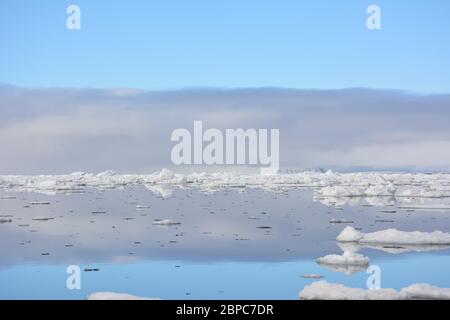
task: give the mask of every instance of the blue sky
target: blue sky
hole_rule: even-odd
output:
[[[1,0],[0,5],[0,83],[31,87],[132,87],[152,90],[173,89],[189,87],[259,87],[266,86],[325,89],[359,87],[401,89],[424,93],[450,93],[450,2],[446,0],[393,1],[371,0],[338,1],[334,0],[300,1],[296,0],[266,1],[247,0],[137,1],[49,1]],[[382,30],[372,32],[366,28],[366,7],[371,4],[380,5],[382,12]],[[69,4],[78,4],[81,9],[81,31],[66,30],[66,9]]]

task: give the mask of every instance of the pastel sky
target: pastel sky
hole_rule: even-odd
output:
[[[171,132],[178,128],[192,128],[193,120],[203,120],[205,128],[280,128],[280,162],[282,167],[307,168],[335,168],[339,170],[391,169],[396,170],[450,170],[450,0],[351,0],[280,1],[242,0],[213,1],[209,0],[122,1],[90,0],[54,1],[1,0],[0,9],[0,174],[63,173],[80,170],[96,172],[111,169],[121,172],[146,172],[170,166]],[[366,27],[367,7],[373,3],[381,8],[381,30],[370,30]],[[81,8],[81,30],[68,30],[66,9],[73,3]]]
[[[335,90],[261,89],[206,89],[163,91],[145,91],[117,89],[79,89],[67,88],[27,89],[0,85],[0,144],[1,148],[0,174],[31,174],[64,173],[76,171],[100,172],[109,169],[122,173],[147,173],[166,167],[177,171],[236,170],[236,167],[207,168],[196,166],[173,166],[170,158],[171,150],[176,143],[170,140],[171,133],[178,128],[185,128],[192,132],[194,120],[202,120],[205,128],[217,128],[223,131],[227,128],[280,128],[280,163],[282,168],[308,169],[363,170],[379,169],[433,171],[450,171],[450,94],[435,95],[413,94],[401,91],[358,89]]]
[[[349,1],[327,0],[304,1],[294,0],[267,1],[255,0],[235,0],[219,1],[203,0],[131,1],[81,0],[42,0],[38,1],[16,0],[1,0],[0,5],[0,83],[21,86],[44,87],[130,87],[150,90],[175,89],[190,87],[253,87],[270,86],[296,88],[333,89],[355,87],[398,89],[430,93],[448,93],[450,89],[450,2],[446,0],[412,1],[408,0],[355,0]],[[382,29],[377,31],[366,29],[366,9],[371,3],[381,7]],[[81,30],[67,30],[66,25],[66,7],[75,3],[81,7]]]

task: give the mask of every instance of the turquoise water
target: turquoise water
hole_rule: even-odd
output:
[[[301,278],[302,273],[320,273],[327,281],[343,283],[353,287],[365,287],[368,274],[360,272],[351,276],[326,270],[312,261],[301,261],[270,263],[248,262],[186,263],[182,261],[142,261],[137,263],[118,264],[100,263],[94,265],[101,270],[97,272],[83,272],[81,278],[81,290],[68,290],[65,285],[66,277],[66,266],[56,265],[23,265],[5,268],[0,271],[0,281],[2,285],[0,292],[0,299],[83,299],[89,294],[96,291],[124,292],[147,297],[159,297],[165,299],[296,299],[299,291],[306,285],[316,280]],[[424,282],[439,286],[450,287],[450,277],[446,276],[450,267],[450,255],[414,255],[398,259],[375,259],[374,263],[382,269],[381,286],[400,289],[416,282]]]

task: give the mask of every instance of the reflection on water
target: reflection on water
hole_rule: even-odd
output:
[[[448,247],[396,247],[390,246],[372,247],[353,245],[352,249],[336,243],[335,239],[346,224],[335,222],[344,221],[367,232],[394,227],[406,231],[448,231],[450,225],[446,199],[432,199],[419,207],[420,211],[388,199],[334,199],[325,201],[313,201],[313,191],[296,187],[282,192],[271,192],[258,189],[227,189],[208,194],[195,189],[177,190],[170,192],[153,192],[141,184],[120,189],[102,190],[91,189],[78,193],[48,195],[24,192],[1,192],[0,208],[0,298],[84,298],[88,293],[96,291],[114,291],[165,298],[254,298],[295,299],[303,286],[315,280],[300,277],[304,274],[321,274],[329,281],[336,281],[359,287],[365,287],[367,275],[362,267],[353,271],[347,267],[330,269],[315,262],[317,258],[330,254],[340,254],[344,251],[358,252],[370,257],[370,263],[379,265],[383,271],[382,286],[400,288],[416,282],[428,282],[441,287],[450,287],[450,280],[446,271],[450,266],[450,251]],[[65,288],[66,266],[76,264],[88,270],[82,274],[82,290],[69,290]]]

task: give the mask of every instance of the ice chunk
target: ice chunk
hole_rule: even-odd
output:
[[[48,221],[53,219],[55,218],[49,217],[35,216],[37,217],[33,217],[32,220],[35,221]]]
[[[338,255],[334,254],[324,256],[317,259],[317,263],[327,265],[349,265],[364,266],[368,266],[370,262],[369,258],[361,254],[354,252],[348,251],[344,251],[342,255]]]
[[[329,223],[336,224],[347,224],[354,223],[354,221],[350,220],[342,219],[338,219],[332,218],[334,219],[330,219]]]
[[[95,176],[100,177],[110,177],[115,175],[117,174],[113,171],[111,170],[107,170],[105,171],[104,171],[100,173],[99,173]]]
[[[401,244],[410,245],[445,245],[450,244],[450,234],[439,231],[429,232],[412,231],[412,232],[400,231],[396,229],[389,229],[368,233],[363,233],[350,226],[348,226],[336,237],[337,241],[344,242],[357,242],[363,244],[396,244],[403,245]]]
[[[416,198],[420,199],[450,197],[450,174],[429,174],[385,173],[336,173],[328,170],[326,173],[309,171],[294,173],[281,173],[270,175],[265,175],[250,173],[227,172],[178,174],[166,169],[150,174],[135,174],[121,175],[108,170],[97,174],[80,172],[64,175],[8,175],[0,176],[0,190],[38,192],[51,195],[61,192],[80,192],[81,188],[92,187],[101,189],[108,188],[120,188],[127,185],[136,184],[146,184],[156,190],[161,186],[173,190],[179,188],[197,188],[205,192],[215,192],[224,188],[259,188],[273,192],[278,192],[292,188],[304,187],[313,189],[317,199],[325,204],[341,203],[356,204],[360,199],[367,198],[375,199],[377,205],[401,199],[406,202],[408,198]]]
[[[321,280],[305,286],[303,290],[299,294],[299,298],[305,300],[401,300],[406,299],[406,295],[393,289],[377,289],[367,290],[359,288],[354,288],[348,287],[342,284],[331,283]]]
[[[337,236],[336,240],[342,242],[356,242],[360,241],[363,237],[363,234],[354,228],[350,226],[346,226],[342,232]]]
[[[182,223],[171,221],[173,220],[168,219],[164,219],[162,220],[156,220],[151,223],[154,225],[160,225],[165,226],[174,225],[178,225]]]
[[[156,298],[142,297],[128,294],[124,293],[106,292],[97,292],[90,294],[87,298],[87,300],[160,300],[160,298]]]
[[[415,284],[408,287],[402,289],[402,292],[406,293],[409,298],[414,299],[431,299],[450,300],[450,288],[441,288],[422,283],[420,284]]]
[[[331,283],[321,280],[306,286],[304,288],[299,294],[299,299],[310,300],[401,300],[424,299],[450,299],[450,288],[441,288],[429,285],[430,284],[414,284],[399,291],[392,289],[365,289],[348,287],[342,284]]]
[[[323,276],[319,274],[303,274],[302,277],[308,279],[319,279],[323,278]]]

